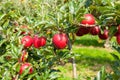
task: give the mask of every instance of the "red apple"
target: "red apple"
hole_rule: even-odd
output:
[[[54,35],[52,39],[52,42],[54,46],[58,49],[63,49],[67,46],[68,40],[68,38],[66,34],[64,33],[58,33]]]
[[[118,33],[120,33],[120,24],[117,29]]]
[[[42,37],[39,38],[41,42],[40,43],[41,46],[45,46],[46,42],[46,38],[42,36]]]
[[[85,14],[84,17],[85,19],[82,20],[81,23],[82,24],[94,25],[95,23],[95,19],[93,15],[91,14]]]
[[[94,35],[98,35],[100,32],[100,28],[97,26],[90,28],[90,34]]]
[[[85,27],[80,27],[76,33],[77,36],[83,36],[84,34],[88,34],[89,32],[89,28]]]
[[[45,46],[46,42],[46,38],[42,36],[43,37],[38,37],[37,34],[34,38],[33,44],[35,48],[39,48],[40,47]]]
[[[100,39],[105,40],[107,39],[109,35],[109,31],[105,29],[102,35],[101,33],[98,35]]]
[[[120,34],[120,33],[118,31],[113,35],[116,36]]]
[[[35,48],[39,48],[41,46],[40,43],[41,42],[38,36],[36,34],[33,39],[33,44]]]
[[[20,75],[23,74],[24,71],[28,68],[29,68],[29,74],[32,74],[33,73],[33,69],[31,64],[29,63],[23,63],[20,67],[19,73]]]
[[[117,28],[117,30],[115,34],[113,35],[116,36],[120,34],[120,24]]]
[[[23,50],[21,55],[20,60],[21,62],[25,62],[26,61],[28,56],[28,52],[25,50]]]
[[[22,39],[21,43],[25,46],[23,47],[28,47],[32,46],[33,40],[34,39],[30,36],[24,36]]]
[[[119,45],[120,45],[120,35],[119,33],[116,37],[116,40]]]

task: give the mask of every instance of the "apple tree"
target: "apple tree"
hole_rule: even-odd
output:
[[[114,36],[112,35],[116,35],[117,40],[118,44],[120,44],[119,19],[119,14],[120,7],[119,9],[120,2],[117,0],[62,0],[10,0],[1,0],[0,3],[0,34],[1,32],[0,41],[0,52],[1,50],[0,57],[0,79],[3,80],[37,80],[53,80],[57,79],[62,76],[59,75],[60,70],[56,69],[58,65],[63,65],[70,60],[72,61],[73,69],[73,74],[74,78],[77,78],[76,71],[75,56],[78,56],[72,52],[72,44],[74,43],[75,39],[75,34],[78,36],[82,36],[89,33],[95,36],[97,36],[101,39],[106,40],[106,44],[107,43],[110,43],[108,41]]]
[[[90,4],[87,6],[86,6],[91,13],[95,16],[97,22],[97,26],[98,24],[101,30],[101,33],[99,34],[99,38],[103,40],[107,40],[106,41],[104,45],[106,47],[110,47],[110,41],[115,35],[117,43],[119,44],[119,38],[118,40],[119,36],[119,23],[120,25],[119,17],[120,19],[119,12],[120,8],[119,7],[120,3],[119,0],[102,0],[100,1],[92,0],[87,2]]]
[[[77,27],[75,24],[78,24],[81,19],[80,16],[83,15],[83,11],[85,11],[84,5],[83,5],[85,1],[78,1],[70,0],[72,1],[62,0],[64,1],[58,0],[28,0],[17,0],[19,1],[11,0],[5,0],[7,1],[2,0],[0,5],[0,34],[1,32],[0,41],[0,48],[1,52],[0,61],[0,79],[7,80],[29,80],[33,79],[40,80],[40,79],[45,80],[49,79],[52,80],[59,78],[60,76],[57,72],[61,72],[55,68],[59,65],[63,65],[71,59],[72,59],[73,63],[73,67],[74,77],[76,77],[76,69],[74,57],[76,55],[72,53],[72,39],[74,38],[74,34],[72,34],[76,31]]]

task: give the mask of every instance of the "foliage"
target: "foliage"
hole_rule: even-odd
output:
[[[13,79],[28,80],[34,79],[38,80],[43,79],[41,80],[54,79],[61,77],[56,73],[60,71],[55,69],[54,68],[58,65],[63,65],[71,56],[71,55],[68,49],[60,50],[55,49],[53,45],[52,44],[52,36],[60,31],[61,31],[68,34],[74,31],[75,31],[74,21],[75,23],[79,22],[80,16],[81,15],[77,15],[78,13],[83,14],[80,10],[84,11],[81,8],[84,6],[82,1],[78,1],[80,2],[78,4],[77,1],[72,0],[70,1],[52,0],[16,0],[5,0],[7,1],[2,0],[0,6],[0,31],[1,35],[0,42],[0,48],[1,52],[0,61],[0,79],[9,80]],[[24,50],[25,49],[21,42],[22,37],[29,34],[30,31],[30,36],[34,37],[34,35],[45,36],[47,39],[47,44],[39,49],[34,48],[33,46],[29,48],[25,48],[28,53],[27,62],[31,63],[34,69],[34,70],[33,74],[27,74],[29,69],[26,69],[24,74],[20,75],[19,72],[20,65],[24,63],[19,61],[23,49]],[[27,26],[27,28],[21,28],[22,25]],[[25,35],[20,33],[25,32]]]
[[[114,70],[110,73],[106,72],[105,68],[103,66],[95,78],[95,80],[107,80],[105,79],[112,80],[119,80],[120,78],[120,68],[119,70],[120,66],[120,54],[116,54],[112,53],[110,54],[114,57],[115,61],[114,61],[112,65],[111,63],[112,70]],[[114,44],[111,46],[117,51],[120,53],[120,47],[118,45]]]
[[[62,65],[68,61],[71,57],[75,56],[75,53],[71,54],[72,52],[72,45],[71,45],[74,40],[74,34],[78,28],[80,23],[80,21],[84,19],[83,15],[87,13],[90,13],[94,15],[96,20],[96,24],[92,26],[94,26],[99,25],[101,29],[107,28],[111,31],[110,35],[112,35],[116,32],[117,26],[118,26],[120,22],[119,23],[120,15],[119,17],[120,11],[119,13],[120,9],[119,7],[120,3],[118,0],[110,0],[112,1],[106,0],[16,0],[1,0],[0,3],[0,35],[1,33],[0,40],[0,79],[3,80],[9,80],[13,79],[24,80],[29,80],[33,79],[40,80],[52,80],[56,79],[61,76],[56,73],[61,71],[54,69],[57,65]],[[47,44],[43,47],[37,49],[32,46],[28,48],[25,48],[21,42],[22,37],[26,36],[24,35],[29,35],[33,37],[36,35],[41,36],[45,36],[47,39]],[[52,43],[52,38],[55,33],[63,33],[67,34],[68,39],[68,43],[66,48],[62,50],[56,49]],[[20,59],[22,52],[25,49],[28,53],[27,62],[31,63],[34,69],[34,70],[33,74],[27,74],[29,70],[29,68],[25,70],[24,74],[20,75],[19,70],[20,66],[25,62],[21,62]],[[21,27],[23,26],[28,26],[25,28]]]

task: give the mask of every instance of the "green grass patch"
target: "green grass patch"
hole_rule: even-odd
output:
[[[84,59],[82,58],[87,59],[89,59],[99,61],[101,62],[104,61],[102,62],[107,61],[113,61],[114,59],[111,54],[111,53],[115,53],[117,52],[110,49],[108,50],[103,48],[89,47],[78,47],[74,46],[73,51],[75,54],[79,54],[81,56],[76,58],[78,59],[76,60],[81,60],[81,58]]]
[[[90,46],[99,47],[103,47],[105,40],[98,39],[100,38],[98,36],[94,36],[89,34],[82,36],[76,36],[76,38],[74,44],[74,45],[79,46],[77,45],[88,46],[89,47]],[[114,42],[116,42],[116,38],[114,36],[111,41]]]
[[[93,36],[88,34],[88,35],[83,36],[79,37],[76,37],[75,44],[74,42],[73,48],[72,50],[75,55],[76,61],[77,72],[78,76],[78,80],[93,80],[93,79],[101,68],[103,66],[105,66],[107,68],[108,72],[111,70],[110,64],[112,64],[115,59],[114,58],[111,54],[119,54],[116,50],[112,49],[107,49],[103,47],[105,41],[103,40],[101,40],[97,37],[99,36]],[[59,67],[63,76],[57,80],[72,80],[72,65],[71,63],[67,63],[65,66]],[[112,41],[115,41],[115,37],[113,37]]]
[[[74,44],[75,45],[76,45],[79,46],[77,45],[89,46],[102,47],[103,47],[104,41],[101,40],[97,37],[99,36],[93,36],[88,34],[88,35],[81,36],[79,37],[77,36],[75,41]],[[100,42],[99,43],[99,41],[100,41]]]
[[[101,68],[103,66],[108,67],[108,71],[111,70],[110,65],[111,64],[112,64],[114,60],[115,60],[111,54],[111,53],[118,54],[118,52],[114,51],[116,50],[102,48],[98,47],[95,47],[91,46],[93,47],[89,46],[91,47],[79,46],[75,46],[74,44],[73,49],[73,53],[76,54],[77,54],[76,59],[76,63],[78,78],[78,80],[88,80],[86,79],[91,78],[91,80],[93,79]],[[63,74],[61,78],[57,80],[72,80],[72,65],[71,63],[67,63],[65,66],[59,67],[60,70],[62,74]]]

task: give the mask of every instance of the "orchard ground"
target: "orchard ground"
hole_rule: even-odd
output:
[[[97,74],[99,70],[100,70],[102,66],[106,66],[105,67],[107,71],[107,72],[111,72],[112,70],[110,66],[110,63],[111,65],[113,60],[114,62],[114,59],[111,54],[111,53],[118,54],[118,52],[113,49],[108,48],[104,48],[103,45],[104,45],[104,41],[99,39],[98,36],[94,36],[87,34],[89,35],[85,35],[81,37],[76,37],[76,40],[73,46],[73,53],[80,55],[76,57],[77,71],[78,78],[81,80],[93,80],[93,79]],[[72,67],[71,63],[68,63],[63,66],[59,66],[58,69],[60,69],[62,73],[63,74],[63,78],[60,79],[58,80],[63,80],[64,77],[65,80],[71,80],[72,71]],[[114,38],[113,36],[112,41],[115,41],[115,37]]]

